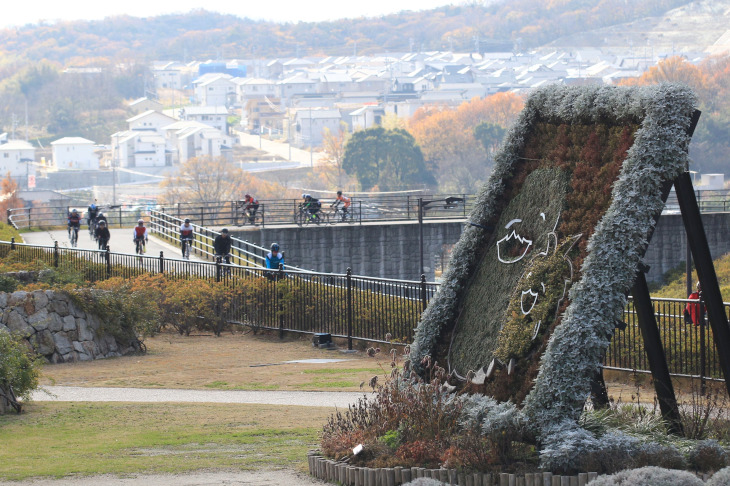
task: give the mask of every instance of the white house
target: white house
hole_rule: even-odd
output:
[[[224,134],[228,134],[228,124],[227,119],[229,114],[228,109],[224,106],[188,106],[180,109],[180,116],[183,121],[196,121],[215,128]]]
[[[212,106],[230,106],[234,104],[236,100],[236,90],[237,84],[232,81],[233,77],[230,75],[222,73],[208,73],[193,81],[195,97],[196,101],[201,105]]]
[[[247,101],[253,99],[274,98],[278,98],[277,85],[274,81],[270,80],[255,78],[246,78],[241,81],[241,78],[236,78],[237,83],[237,100],[242,106],[246,104]]]
[[[33,163],[35,159],[35,149],[30,143],[20,140],[10,140],[6,143],[0,144],[0,178],[4,178],[9,172],[11,177],[18,179],[24,179],[29,175],[35,175],[35,168]]]
[[[322,109],[318,110],[307,109],[303,110],[297,110],[295,117],[295,143],[300,146],[317,146],[322,144],[324,128],[328,128],[333,133],[337,133],[340,127],[340,123],[342,119],[340,112],[336,109]]]
[[[167,146],[171,151],[174,162],[183,163],[190,158],[203,156],[216,157],[222,156],[228,159],[232,159],[232,138],[222,133],[218,130],[202,123],[193,121],[180,121],[165,127],[165,138]]]
[[[165,138],[161,135],[155,132],[145,132],[129,130],[115,133],[111,136],[112,159],[112,163],[119,167],[125,168],[144,167],[162,167],[166,165],[171,165],[171,158],[167,157]]]
[[[83,170],[99,170],[99,158],[95,152],[95,142],[81,137],[65,137],[58,140],[51,142],[53,163],[57,169],[64,170],[68,169]]]
[[[153,110],[149,110],[126,120],[130,130],[138,131],[155,132],[162,135],[162,128],[177,121],[175,118]]]
[[[133,113],[138,114],[151,110],[154,111],[162,112],[164,106],[158,101],[144,97],[135,100],[129,103],[128,107]]]

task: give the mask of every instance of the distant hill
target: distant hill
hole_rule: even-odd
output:
[[[449,6],[421,12],[407,11],[392,15],[314,23],[301,22],[281,24],[207,12],[203,10],[182,14],[143,18],[123,16],[96,21],[80,21],[28,26],[0,31],[0,63],[48,60],[66,64],[88,64],[105,60],[196,59],[285,57],[299,55],[341,55],[357,53],[406,52],[413,50],[437,50],[474,51],[474,46],[481,41],[514,44],[523,49],[542,45],[564,36],[621,24],[652,16],[659,16],[674,8],[690,3],[685,0],[644,0],[640,2],[620,0],[513,0],[479,4]]]

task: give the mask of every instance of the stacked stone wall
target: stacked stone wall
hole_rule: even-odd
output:
[[[20,291],[9,293],[0,292],[0,331],[6,330],[23,338],[34,351],[43,356],[51,363],[76,362],[124,355],[136,351],[129,343],[120,343],[111,335],[103,332],[101,321],[97,316],[89,314],[75,305],[66,293],[47,290],[37,290],[32,292]]]

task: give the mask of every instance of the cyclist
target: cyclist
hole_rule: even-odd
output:
[[[97,214],[96,218],[96,222],[97,226],[101,221],[104,221],[107,225],[109,224],[107,218],[104,213],[101,212],[101,211]]]
[[[343,203],[342,214],[342,221],[345,221],[346,217],[347,217],[348,209],[351,204],[350,198],[344,196],[341,190],[337,190],[337,196],[335,200],[330,207],[335,207],[342,203]]]
[[[225,260],[225,264],[230,264],[231,239],[229,236],[229,232],[227,228],[223,228],[220,234],[215,238],[214,243],[214,250],[216,259],[220,259]]]
[[[73,208],[67,217],[68,221],[68,231],[69,239],[71,239],[71,233],[73,229],[77,235],[80,228],[81,217],[77,209]]]
[[[304,208],[309,214],[310,219],[314,221],[319,224],[320,219],[318,213],[321,208],[321,202],[317,199],[308,194],[304,194]]]
[[[101,250],[105,250],[110,240],[110,232],[108,228],[105,220],[101,220],[98,224],[95,231],[95,236],[98,242],[98,248]]]
[[[270,248],[271,250],[266,256],[265,260],[266,268],[271,269],[279,269],[279,264],[284,264],[284,256],[283,252],[280,252],[280,247],[278,243],[273,243]]]
[[[182,257],[186,259],[186,245],[192,245],[194,238],[194,230],[189,218],[185,218],[184,223],[180,227],[180,237],[182,252]]]
[[[146,253],[146,243],[148,240],[148,236],[147,229],[144,225],[144,220],[140,218],[137,225],[134,229],[133,234],[133,241],[136,247],[138,240],[142,245],[142,253]]]
[[[244,205],[245,203],[244,209],[251,224],[255,224],[255,216],[257,211],[259,207],[259,203],[256,198],[249,194],[245,194],[244,199]]]
[[[95,223],[100,210],[95,203],[91,203],[87,210],[87,224],[90,229],[94,229],[92,227]]]

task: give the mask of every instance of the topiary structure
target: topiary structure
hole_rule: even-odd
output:
[[[640,88],[551,86],[534,92],[496,157],[492,175],[479,193],[468,224],[454,250],[440,289],[422,316],[410,351],[413,370],[424,375],[424,362],[447,363],[450,376],[462,380],[476,376],[484,399],[471,399],[463,414],[483,420],[486,435],[509,416],[509,422],[532,433],[540,446],[542,466],[556,471],[581,469],[587,457],[599,462],[618,452],[628,461],[643,448],[638,440],[615,432],[599,438],[578,426],[578,421],[630,290],[653,229],[654,218],[663,208],[662,192],[688,165],[689,130],[696,101],[690,89],[674,84]],[[620,461],[603,466],[609,471],[621,466]]]

